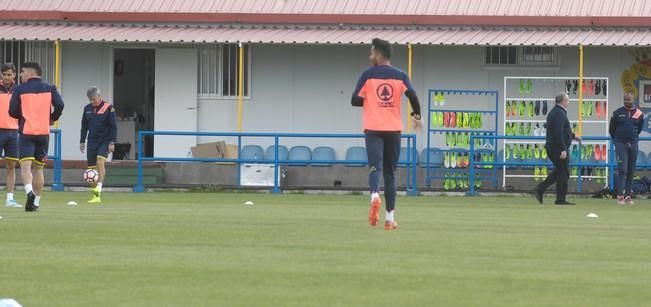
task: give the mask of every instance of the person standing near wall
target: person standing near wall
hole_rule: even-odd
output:
[[[563,92],[555,96],[555,107],[548,113],[546,121],[547,129],[545,148],[554,167],[545,180],[536,186],[535,195],[537,200],[541,205],[543,202],[543,194],[548,187],[556,183],[556,205],[575,205],[566,200],[569,177],[569,154],[568,154],[572,139],[581,140],[572,132],[567,115],[567,108],[569,105],[569,96]]]
[[[9,116],[9,106],[12,92],[15,86],[16,68],[13,63],[5,63],[0,67],[0,71],[2,75],[0,86],[0,149],[4,153],[3,157],[5,162],[6,172],[6,185],[7,193],[5,207],[10,208],[23,208],[14,200],[15,180],[16,179],[15,172],[16,163],[18,160],[18,120]]]
[[[609,127],[609,133],[615,146],[618,170],[616,179],[616,191],[618,203],[631,205],[634,203],[632,199],[632,183],[637,160],[639,136],[643,128],[644,120],[644,116],[641,110],[635,106],[632,93],[626,93],[623,98],[623,106],[613,112]]]
[[[64,103],[56,87],[47,83],[41,79],[42,70],[39,64],[34,62],[27,62],[21,66],[21,78],[22,84],[16,87],[11,97],[9,111],[10,116],[19,120],[19,154],[22,180],[27,194],[25,212],[39,211],[40,199],[44,183],[43,169],[48,155],[50,125],[59,119],[64,107]],[[32,173],[32,163],[35,167],[36,172]]]
[[[88,168],[97,169],[99,176],[98,182],[92,184],[90,189],[92,196],[88,203],[101,203],[101,194],[103,182],[106,175],[105,161],[107,160],[109,153],[113,152],[117,134],[115,110],[113,106],[101,98],[100,90],[96,87],[92,87],[87,90],[87,96],[90,102],[84,107],[81,124],[80,150],[83,154],[86,150]]]
[[[408,97],[413,110],[411,117],[414,122],[414,128],[419,129],[423,126],[420,110],[420,104],[415,91],[406,73],[392,66],[390,62],[391,52],[391,44],[387,41],[376,38],[372,42],[369,58],[372,66],[363,72],[352,95],[351,104],[357,107],[363,107],[363,124],[369,167],[369,182],[371,193],[371,207],[369,213],[369,222],[370,226],[376,226],[379,220],[379,211],[381,206],[380,189],[380,173],[384,178],[386,207],[384,230],[392,230],[397,229],[397,224],[394,218],[394,213],[396,197],[395,172],[399,159],[401,144],[402,118],[401,111],[401,97],[403,93]]]

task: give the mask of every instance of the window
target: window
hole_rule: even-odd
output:
[[[517,47],[486,47],[486,64],[495,65],[512,65],[516,64],[517,54]]]
[[[2,56],[0,65],[4,63],[13,63],[17,68],[17,74],[19,74],[21,65],[26,62],[36,62],[40,64],[42,69],[42,78],[46,81],[51,83],[54,82],[54,48],[53,43],[49,42],[15,41],[0,41],[0,56]],[[18,75],[16,80],[20,82]]]
[[[485,61],[486,65],[491,66],[517,65],[524,66],[555,66],[559,65],[559,62],[556,48],[552,47],[510,47],[486,47]]]
[[[533,65],[556,65],[556,59],[555,48],[549,47],[522,47],[522,64]]]
[[[238,64],[239,48],[239,44],[226,44],[222,45],[203,45],[199,46],[198,63],[198,93],[200,97],[208,98],[235,97],[238,95],[238,73],[239,69]],[[249,96],[250,60],[250,50],[248,45],[244,45],[244,81],[243,85],[244,96]]]

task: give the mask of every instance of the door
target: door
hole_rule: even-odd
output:
[[[156,50],[155,63],[155,83],[154,128],[158,131],[182,131],[197,132],[197,49],[172,48],[161,48]],[[154,145],[154,152],[156,157],[187,157],[191,147],[197,144],[197,136],[155,136]]]

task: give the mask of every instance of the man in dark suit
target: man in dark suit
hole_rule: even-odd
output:
[[[555,96],[555,107],[548,113],[546,121],[547,127],[546,141],[545,148],[554,166],[553,170],[544,181],[537,185],[536,192],[536,198],[541,205],[543,202],[543,194],[548,187],[556,182],[556,205],[575,205],[566,200],[569,176],[569,149],[573,139],[580,140],[574,134],[571,129],[567,114],[567,108],[569,104],[569,96],[563,92]]]

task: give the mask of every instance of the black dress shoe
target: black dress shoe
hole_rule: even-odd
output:
[[[556,201],[555,204],[558,205],[574,205],[576,204],[566,201]]]
[[[543,192],[536,188],[535,191],[535,197],[539,204],[543,204]]]
[[[35,206],[34,203],[35,199],[35,195],[33,192],[29,192],[27,195],[27,197],[25,207],[25,211],[27,212],[31,212],[38,211],[38,206]]]

